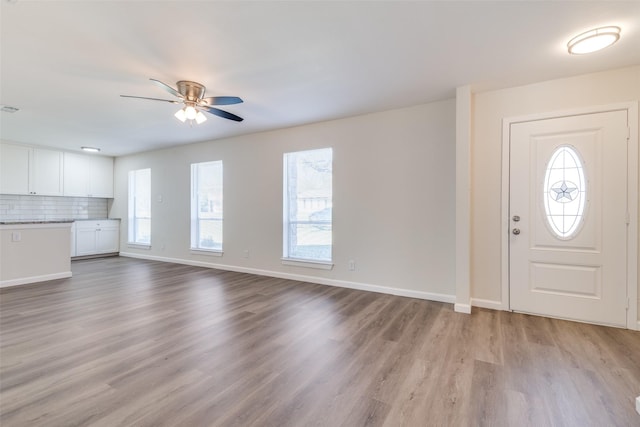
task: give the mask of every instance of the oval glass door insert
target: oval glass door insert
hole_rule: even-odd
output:
[[[566,144],[557,148],[552,154],[546,168],[543,193],[546,218],[550,229],[559,239],[565,240],[570,239],[576,235],[582,223],[586,202],[586,183],[583,163],[575,148]]]

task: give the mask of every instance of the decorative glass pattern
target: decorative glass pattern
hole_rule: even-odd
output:
[[[548,224],[553,233],[559,238],[564,240],[572,238],[578,231],[582,223],[586,202],[586,183],[583,164],[575,148],[566,144],[557,148],[552,154],[546,169],[543,192],[545,212]]]

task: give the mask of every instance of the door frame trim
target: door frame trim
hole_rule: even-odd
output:
[[[627,312],[627,329],[640,330],[640,319],[638,319],[638,239],[638,190],[639,162],[638,101],[627,102],[559,111],[504,118],[502,120],[502,171],[501,196],[501,310],[511,311],[510,305],[509,260],[509,227],[510,153],[511,125],[519,123],[590,114],[623,110],[627,112],[628,122],[630,133],[627,148],[628,169],[627,182],[627,198],[630,224],[627,228],[627,295],[629,302]]]

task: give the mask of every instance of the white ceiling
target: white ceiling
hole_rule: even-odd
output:
[[[105,155],[118,155],[397,108],[454,97],[456,87],[469,84],[478,92],[609,69],[640,64],[640,1],[411,1],[94,1],[55,1],[1,0],[0,104],[19,107],[19,113],[0,113],[0,139],[72,150],[87,145],[100,147]],[[151,83],[148,78],[156,78],[174,87],[177,80],[194,80],[207,86],[207,96],[226,95],[241,96],[245,103],[222,108],[246,119],[240,123],[212,116],[204,124],[191,127],[172,117],[178,106],[167,103],[121,98],[120,94],[172,99],[169,95]],[[610,49],[587,56],[571,56],[566,53],[566,41],[576,34],[604,24],[622,26],[622,39]]]

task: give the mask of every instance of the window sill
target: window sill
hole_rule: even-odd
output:
[[[326,270],[331,270],[333,267],[333,263],[330,262],[320,261],[304,260],[288,258],[282,258],[282,264],[285,265],[300,267],[319,269]]]
[[[222,257],[224,252],[221,250],[217,250],[197,249],[191,248],[189,252],[193,255],[200,255],[218,257]]]
[[[144,244],[130,243],[131,242],[127,243],[127,247],[136,249],[149,250],[151,249],[151,245]]]

